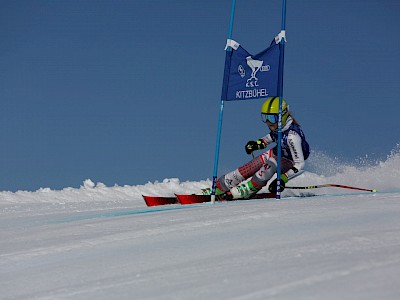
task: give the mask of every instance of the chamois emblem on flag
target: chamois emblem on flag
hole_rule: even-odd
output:
[[[277,96],[278,84],[279,60],[280,49],[278,44],[273,41],[270,47],[254,56],[250,54],[238,43],[232,40],[228,40],[227,47],[231,47],[230,51],[226,51],[224,79],[222,93],[222,100],[247,100],[260,98]]]
[[[268,71],[270,70],[270,66],[269,65],[263,66],[263,60],[256,60],[251,57],[251,56],[247,56],[249,57],[246,57],[247,65],[251,68],[252,72],[251,71],[251,76],[248,80],[247,78],[246,87],[253,87],[258,86],[258,79],[256,76],[256,74],[259,70],[264,71]]]

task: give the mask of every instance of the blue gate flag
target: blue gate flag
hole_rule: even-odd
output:
[[[221,99],[226,101],[241,100],[247,100],[270,97],[278,97],[278,80],[279,68],[280,44],[273,41],[269,47],[263,51],[253,56],[246,51],[240,44],[228,38],[226,49],[231,50],[226,52],[225,66],[222,93]]]

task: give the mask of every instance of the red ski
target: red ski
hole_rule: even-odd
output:
[[[211,196],[209,195],[198,195],[176,194],[179,203],[183,205],[190,204],[202,203],[211,201]],[[222,199],[217,196],[216,195],[216,200],[219,201],[242,201],[256,199],[260,199],[275,198],[275,193],[260,193],[252,195],[250,198],[243,199],[245,198],[243,198],[230,200],[226,200]]]
[[[176,197],[149,196],[142,195],[148,207],[149,206],[153,206],[173,204],[181,204],[183,205],[210,202],[211,200],[211,195],[205,195],[183,194],[177,194]],[[241,199],[227,200],[230,201],[241,201],[255,199],[260,199],[275,198],[275,193],[259,193],[252,196],[248,199]],[[228,201],[221,199],[217,196],[217,201]]]
[[[190,204],[202,203],[211,201],[211,195],[200,195],[182,194],[176,194],[177,199],[179,203],[183,205]]]
[[[152,196],[148,196],[142,195],[145,201],[147,206],[155,206],[171,204],[177,204],[178,202],[177,197],[173,196],[173,197]]]

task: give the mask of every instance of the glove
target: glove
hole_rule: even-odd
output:
[[[285,189],[285,185],[288,181],[288,177],[284,174],[281,174],[280,181],[280,192],[281,192]],[[268,188],[270,193],[276,193],[277,191],[277,179],[273,179],[275,180],[270,184]]]
[[[263,149],[266,147],[265,141],[264,143],[262,140],[258,140],[256,141],[250,141],[246,144],[245,149],[247,154],[251,154],[253,151]]]

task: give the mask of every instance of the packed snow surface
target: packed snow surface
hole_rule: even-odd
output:
[[[1,299],[327,299],[400,299],[400,154],[395,150],[385,161],[362,167],[341,165],[320,156],[308,163],[320,166],[320,171],[306,172],[291,181],[290,186],[304,186],[328,183],[347,185],[379,190],[373,193],[337,188],[327,188],[304,190],[285,190],[281,200],[272,199],[191,205],[171,205],[156,207],[146,207],[141,194],[172,196],[175,193],[196,193],[201,188],[210,187],[210,180],[195,182],[183,182],[174,178],[142,185],[109,187],[85,179],[80,189],[68,188],[58,191],[45,188],[32,192],[0,192],[0,273]]]

